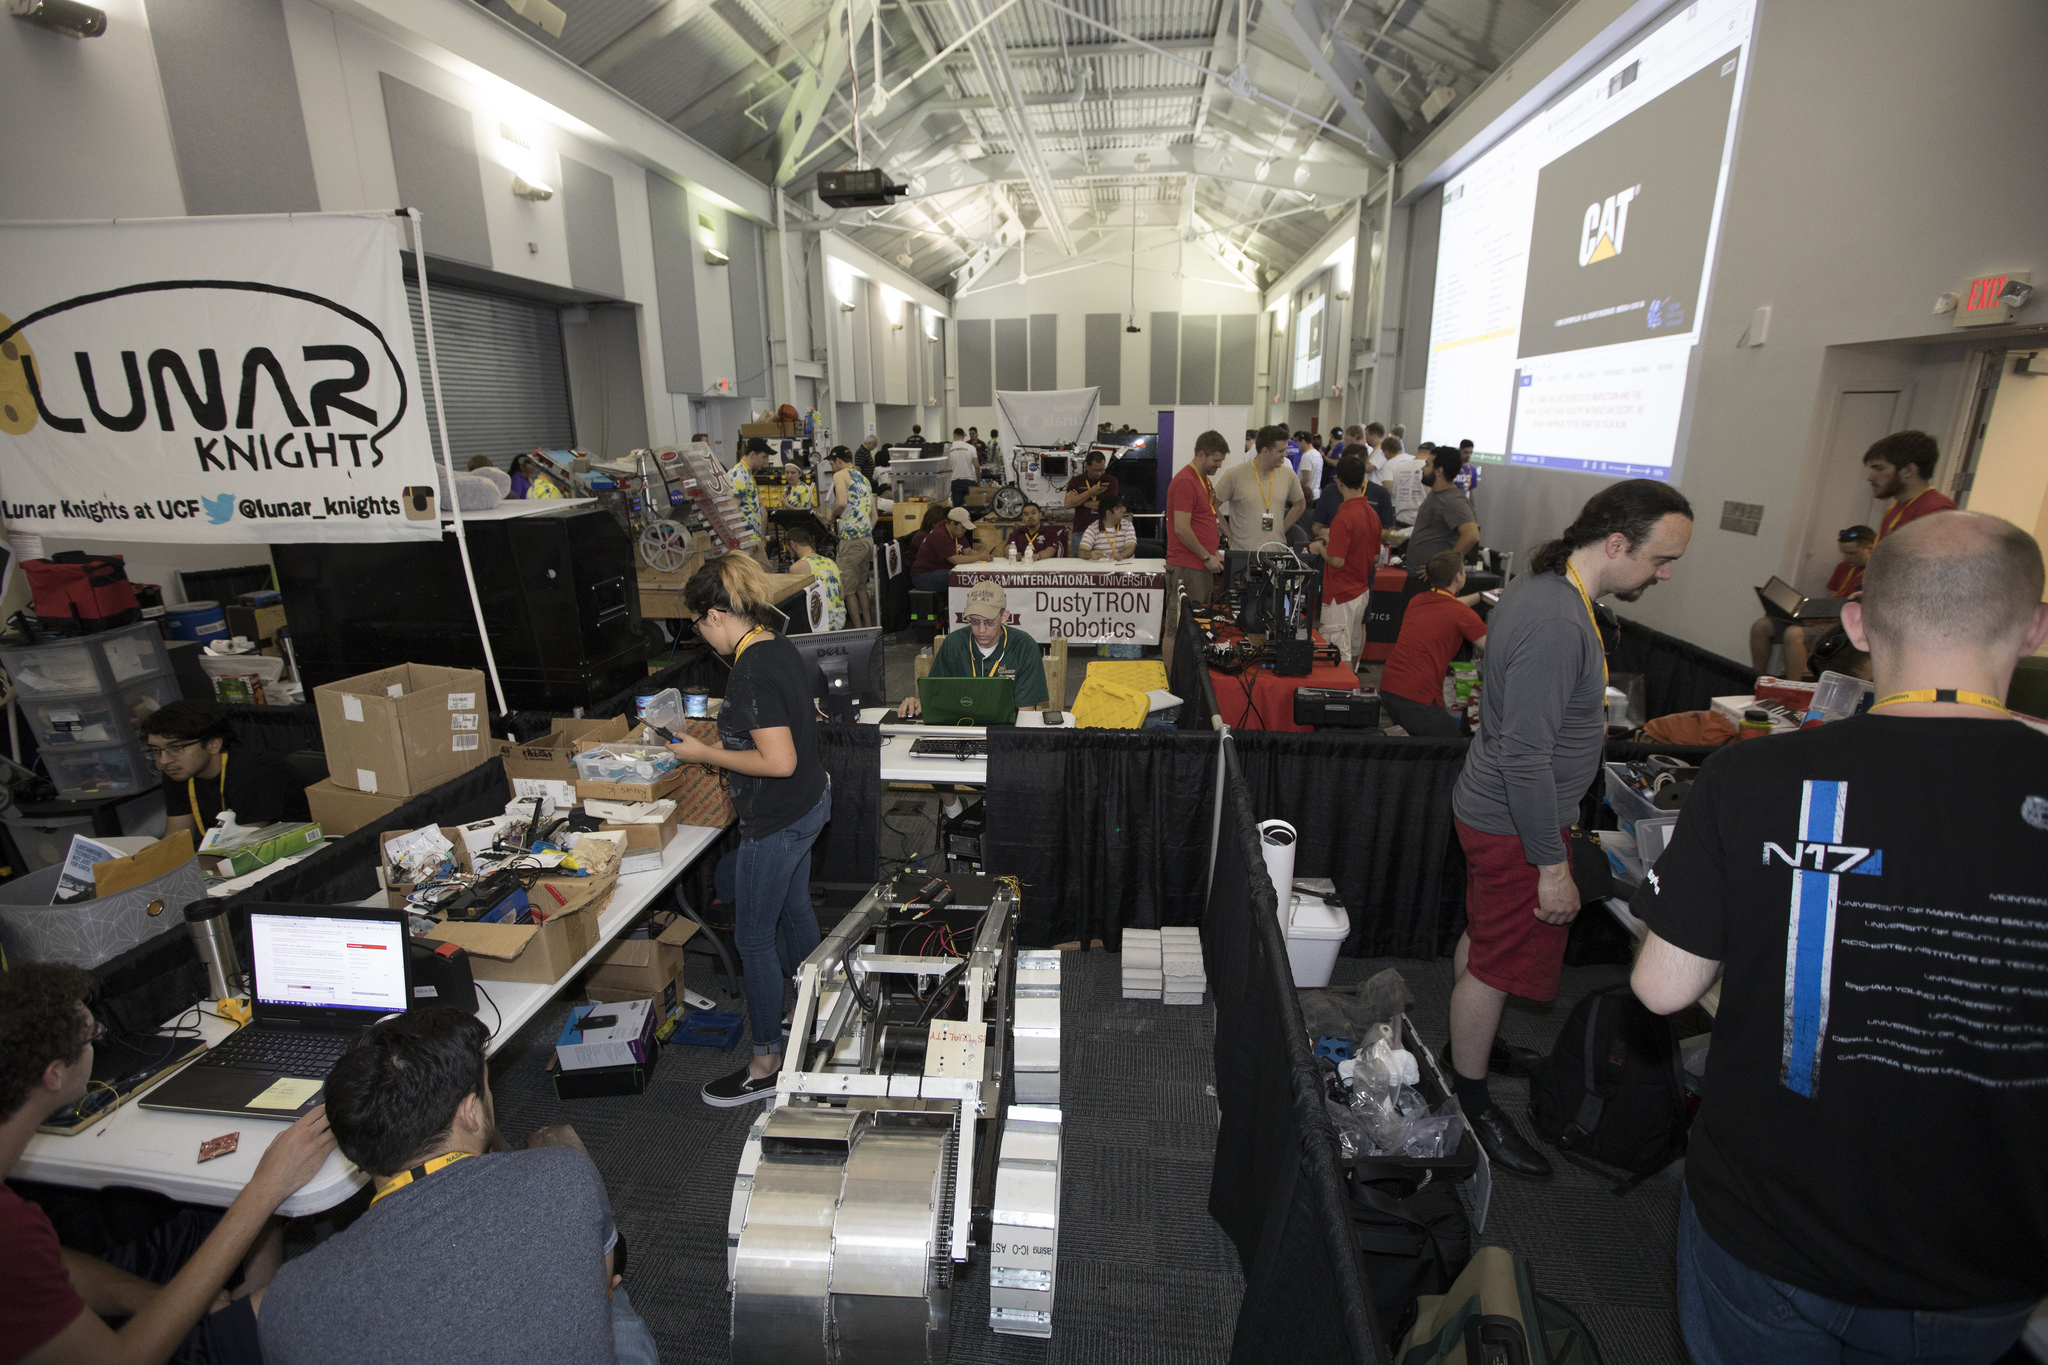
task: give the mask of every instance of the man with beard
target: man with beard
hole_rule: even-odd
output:
[[[1605,736],[1606,661],[1593,603],[1605,595],[1636,601],[1652,583],[1666,579],[1689,543],[1693,516],[1687,499],[1669,484],[1629,479],[1595,493],[1561,537],[1537,548],[1528,573],[1509,586],[1490,619],[1480,723],[1452,797],[1457,833],[1468,862],[1467,931],[1456,946],[1451,1010],[1451,1058],[1460,1105],[1495,1166],[1530,1178],[1548,1178],[1551,1165],[1491,1102],[1486,1080],[1491,1063],[1509,1071],[1526,1068],[1526,1059],[1495,1043],[1508,995],[1548,1002],[1556,995],[1569,924],[1583,903],[1573,880],[1566,834],[1599,768]]]

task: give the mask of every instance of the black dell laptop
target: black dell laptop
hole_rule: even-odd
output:
[[[385,1016],[406,1011],[412,997],[405,911],[347,906],[264,905],[250,911],[252,1020],[137,1102],[142,1108],[291,1120],[319,1103],[328,1071],[360,1030]]]

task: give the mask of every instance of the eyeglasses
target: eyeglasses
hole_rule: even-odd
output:
[[[1002,623],[998,620],[981,616],[970,615],[965,618],[966,622],[970,627],[981,628],[987,628],[997,626]]]
[[[158,764],[198,744],[202,741],[187,741],[158,747],[145,745],[141,751],[149,762]]]

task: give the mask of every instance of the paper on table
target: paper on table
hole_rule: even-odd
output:
[[[322,1088],[324,1081],[320,1079],[281,1078],[247,1103],[249,1108],[295,1110]]]

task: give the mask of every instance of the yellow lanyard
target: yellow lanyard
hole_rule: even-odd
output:
[[[1004,626],[997,650],[988,659],[988,673],[981,673],[980,647],[970,634],[969,644],[971,677],[980,678],[994,678],[1007,652],[1007,627]]]
[[[1213,513],[1215,506],[1215,495],[1212,481],[1198,470],[1194,470],[1196,476],[1207,498],[1209,507]]]
[[[734,659],[735,665],[747,648],[751,647],[757,634],[772,634],[764,627],[756,625],[750,629],[737,645],[734,652]]]
[[[193,778],[188,778],[188,797],[190,813],[196,827],[204,831],[208,823],[202,819],[196,792],[196,773]],[[229,756],[225,749],[220,755],[220,782],[221,808],[226,809],[225,790],[225,777]]]
[[[1965,704],[2010,715],[2008,708],[1996,698],[1983,694],[1953,689],[1939,689],[1927,688],[1891,694],[1874,703],[1871,710],[1897,705],[1928,703]]]
[[[1601,653],[1603,674],[1603,695],[1609,680],[1609,672],[1605,654],[1605,648],[1590,594],[1575,567],[1568,562],[1567,567],[1568,576],[1581,597],[1592,627],[1596,648]]]
[[[1271,513],[1270,493],[1272,481],[1270,471],[1262,480],[1254,462],[1255,485],[1259,487],[1261,493],[1264,510]]]
[[[395,1191],[473,1154],[460,1151],[451,1151],[431,1159],[421,1165],[401,1173],[371,1199],[371,1207]]]
[[[1897,528],[1906,511],[1934,489],[1930,486],[1903,504],[1895,503],[1894,507],[1887,512],[1881,523],[1880,540]]]
[[[1432,589],[1431,592],[1436,594],[1445,596],[1455,601],[1456,595],[1446,590],[1440,589]]]

